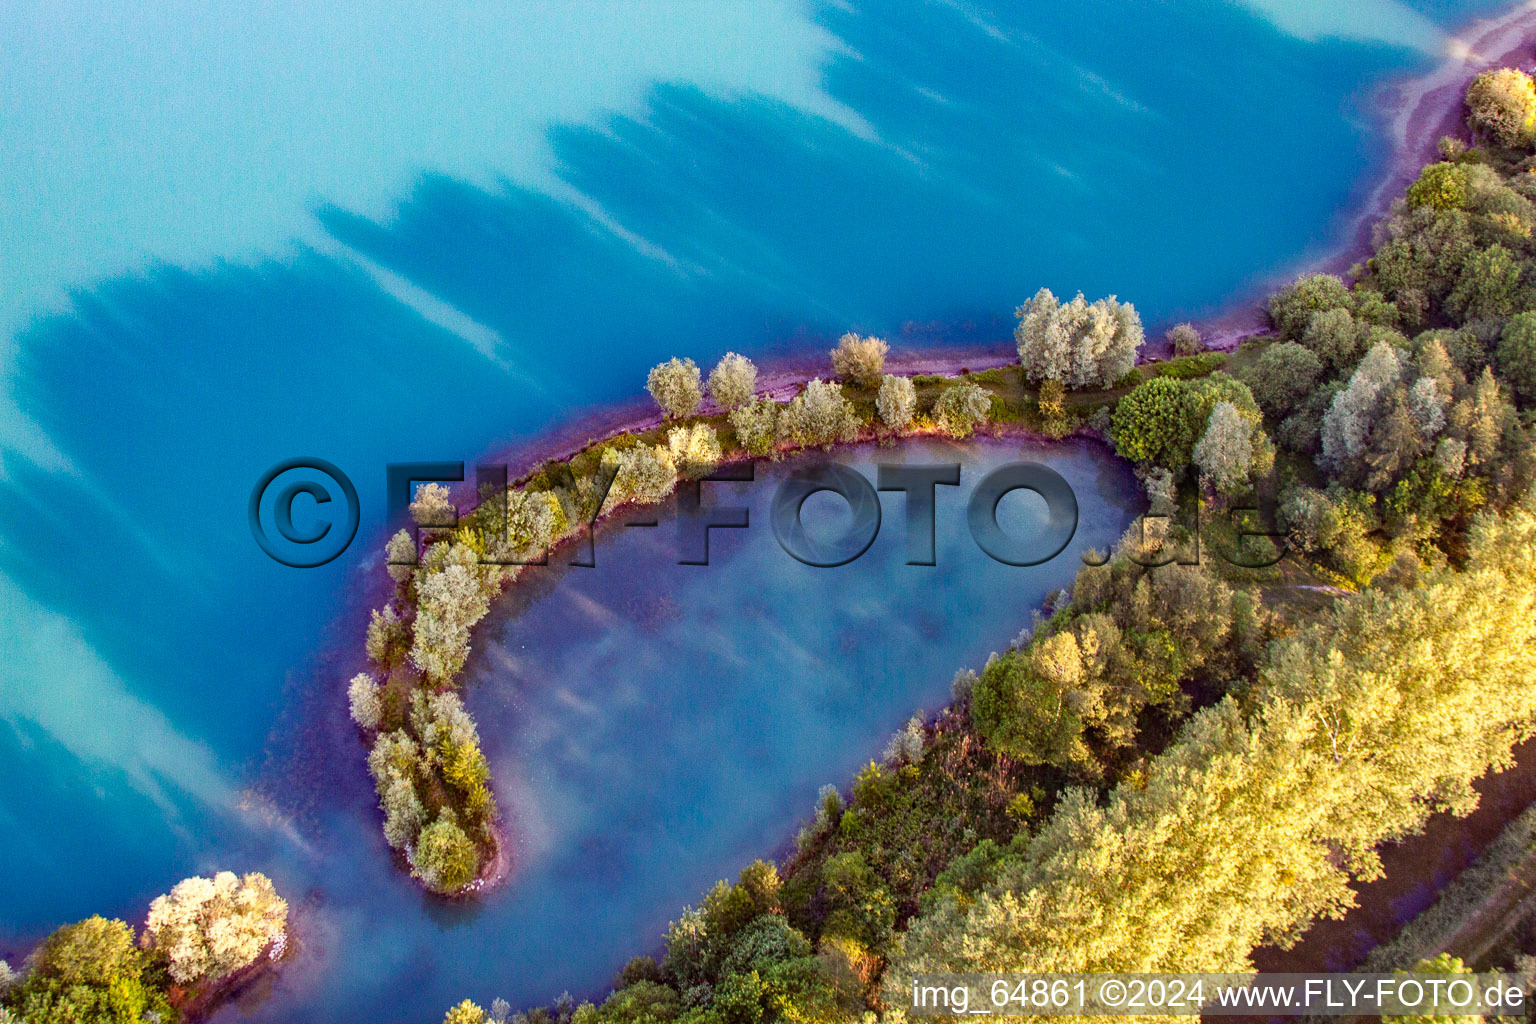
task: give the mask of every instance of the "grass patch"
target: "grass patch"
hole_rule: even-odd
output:
[[[1156,375],[1181,380],[1191,379],[1208,375],[1224,365],[1227,359],[1226,353],[1206,352],[1193,355],[1180,357],[1162,362],[1156,365]]]

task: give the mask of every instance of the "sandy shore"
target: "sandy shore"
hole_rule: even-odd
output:
[[[1372,237],[1375,226],[1426,164],[1438,160],[1438,141],[1447,135],[1469,138],[1464,119],[1463,95],[1474,76],[1489,68],[1507,66],[1531,70],[1536,64],[1536,0],[1528,0],[1499,17],[1475,21],[1447,40],[1447,54],[1438,67],[1429,74],[1386,84],[1372,98],[1371,108],[1391,145],[1391,156],[1369,196],[1349,221],[1338,247],[1321,256],[1273,277],[1258,288],[1259,300],[1237,303],[1227,311],[1199,325],[1210,349],[1228,352],[1268,327],[1261,298],[1301,273],[1322,272],[1342,275],[1373,252]]]
[[[491,449],[486,463],[507,465],[510,481],[528,474],[545,461],[568,459],[592,442],[624,432],[639,433],[661,426],[664,417],[644,391],[635,399],[589,413],[539,435]],[[933,374],[946,376],[1009,365],[1017,361],[1017,351],[1011,338],[993,345],[950,348],[893,350],[885,365],[888,372],[904,375]],[[760,366],[757,387],[757,395],[783,402],[792,398],[810,378],[832,378],[828,351],[819,350]],[[462,508],[475,503],[476,497],[467,489],[455,494]],[[720,411],[708,400],[700,411],[707,415]]]

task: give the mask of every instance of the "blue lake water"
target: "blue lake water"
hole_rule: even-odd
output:
[[[1202,312],[1328,245],[1384,154],[1362,103],[1376,84],[1431,67],[1438,34],[1496,3],[1295,4],[1267,21],[1262,5],[1091,0],[1057,8],[913,3],[783,6],[761,30],[715,21],[657,66],[634,65],[642,85],[610,115],[548,101],[552,127],[475,151],[476,176],[427,138],[454,105],[436,74],[480,29],[468,18],[398,35],[417,59],[383,66],[379,107],[415,132],[381,133],[365,90],[328,93],[330,52],[287,52],[294,69],[329,68],[284,102],[314,110],[307,146],[252,150],[251,185],[226,166],[159,173],[153,152],[102,148],[93,177],[49,134],[5,135],[33,123],[94,141],[138,122],[172,154],[199,153],[225,126],[180,119],[170,95],[229,105],[228,138],[266,119],[237,102],[220,61],[190,61],[137,111],[87,108],[91,94],[26,86],[72,67],[101,68],[102,41],[45,8],[5,24],[15,52],[41,54],[0,98],[0,220],[7,228],[5,384],[0,556],[0,957],[58,923],[98,911],[133,918],[180,876],[221,867],[264,870],[286,883],[314,926],[311,967],[295,967],[263,1014],[276,1019],[354,1019],[340,1007],[390,1008],[379,1019],[417,1018],[460,990],[521,1000],[590,987],[706,884],[777,843],[820,783],[843,780],[915,706],[941,702],[952,669],[1007,642],[1048,583],[1022,582],[1012,605],[991,604],[948,575],[925,590],[862,560],[840,577],[875,623],[912,622],[923,639],[910,657],[889,661],[860,628],[800,638],[820,660],[765,662],[828,682],[827,700],[792,703],[799,716],[742,729],[737,717],[761,703],[709,689],[712,652],[688,644],[690,634],[747,641],[754,625],[696,581],[675,577],[677,619],[657,612],[635,633],[620,613],[596,644],[545,651],[551,683],[487,654],[473,699],[504,786],[531,827],[527,874],[477,912],[428,905],[385,862],[357,749],[336,740],[345,660],[315,654],[356,644],[355,591],[382,531],[385,461],[466,459],[639,391],[647,366],[668,355],[803,354],[852,326],[909,345],[1005,340],[1013,307],[1043,285],[1131,299],[1152,326]],[[324,456],[352,474],[362,495],[363,532],[345,556],[319,570],[287,570],[258,552],[244,520],[248,489],[270,464],[301,453]],[[534,105],[542,78],[573,94],[601,69],[560,76],[510,56],[481,67],[476,84]],[[128,82],[170,45],[165,24],[100,20],[94,30],[123,48],[111,73]],[[561,46],[598,46],[599,7],[539,35],[545,65]],[[285,210],[253,212],[299,175],[299,152],[358,164],[309,179]],[[125,264],[84,260],[122,221],[164,228],[164,245],[106,247]],[[630,640],[645,650],[626,689],[606,687],[605,646]],[[590,581],[571,577],[522,618],[563,617]],[[494,136],[506,100],[474,107],[462,139]],[[225,251],[210,210],[261,222]],[[372,183],[363,132],[408,178]],[[42,317],[13,296],[70,290],[67,310]],[[736,556],[788,588],[794,567],[752,563],[757,530]],[[691,756],[736,738],[752,767]],[[756,48],[770,55],[761,72],[732,78]],[[925,602],[934,618],[902,618],[904,602]],[[683,679],[661,670],[668,658],[701,670]],[[641,679],[667,700],[636,706]],[[149,168],[138,179],[107,176],[101,167]],[[1058,455],[1088,479],[1090,456]],[[640,531],[611,542],[645,551]],[[881,689],[866,707],[854,682]]]
[[[345,786],[315,808],[305,831],[315,851],[273,857],[279,887],[299,894],[320,889],[299,925],[306,956],[252,1012],[260,1020],[425,1019],[465,995],[526,1005],[551,1001],[563,990],[599,997],[628,957],[657,947],[667,923],[718,879],[783,848],[829,781],[844,786],[915,711],[944,705],[955,669],[979,664],[1014,637],[1049,591],[1067,583],[1087,548],[1105,549],[1124,531],[1140,501],[1129,470],[1095,444],[921,443],[837,453],[873,483],[876,463],[962,463],[962,485],[937,489],[935,566],[908,566],[903,496],[886,493],[881,528],[870,550],[850,565],[826,569],[804,566],[781,549],[769,524],[769,505],[784,475],[803,469],[806,459],[763,466],[753,483],[708,484],[707,504],[748,508],[749,529],[711,531],[709,566],[681,566],[672,505],[635,517],[661,520],[652,530],[611,526],[595,545],[595,568],[535,568],[486,623],[465,675],[468,706],[478,721],[512,841],[514,868],[508,884],[480,900],[454,906],[428,898],[388,864],[370,795]],[[990,468],[1023,459],[1045,462],[1068,480],[1081,506],[1076,535],[1060,557],[1022,569],[991,560],[972,541],[964,514],[971,489]],[[1022,492],[1004,499],[998,517],[1010,534],[1035,536],[1043,526],[1043,502]],[[849,515],[833,495],[808,499],[803,514],[812,537],[836,537]],[[324,744],[354,762],[361,755],[343,713],[321,715]],[[301,757],[281,782],[304,787],[320,772]]]

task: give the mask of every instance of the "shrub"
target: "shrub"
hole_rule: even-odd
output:
[[[677,471],[691,479],[701,477],[713,471],[723,457],[715,428],[707,423],[696,423],[690,426],[674,427],[668,434],[668,449]]]
[[[1191,379],[1211,373],[1226,361],[1225,353],[1203,352],[1195,355],[1179,357],[1161,362],[1156,365],[1156,375],[1178,379]]]
[[[750,359],[733,352],[728,352],[710,373],[707,384],[710,393],[717,406],[723,410],[734,410],[752,401],[757,379],[757,369]]]
[[[253,962],[259,954],[286,937],[287,907],[267,877],[256,872],[239,877],[225,870],[211,878],[191,877],[177,884],[168,895],[157,897],[151,904],[145,931],[153,946],[168,955],[170,975],[180,983],[218,980]]]
[[[1042,382],[1039,389],[1038,404],[1041,417],[1048,423],[1054,423],[1063,420],[1066,414],[1065,403],[1065,388],[1060,380],[1049,379]]]
[[[886,356],[890,348],[885,341],[874,336],[862,337],[853,333],[845,333],[839,340],[838,346],[830,352],[834,372],[845,379],[862,387],[874,388],[880,384]]]
[[[1277,421],[1288,415],[1302,398],[1312,390],[1322,375],[1323,363],[1312,350],[1296,342],[1283,342],[1268,347],[1239,377],[1249,388],[1258,404],[1266,415]]]
[[[976,427],[986,421],[991,405],[989,393],[977,385],[967,382],[952,385],[943,391],[934,406],[933,417],[939,429],[952,436],[959,438],[968,437]]]
[[[647,389],[658,405],[666,415],[679,418],[694,415],[702,401],[702,390],[700,372],[693,360],[674,358],[653,368],[648,373]]]
[[[1176,325],[1167,332],[1166,339],[1170,344],[1175,355],[1182,356],[1194,355],[1204,350],[1204,343],[1198,330],[1192,324],[1185,322]]]
[[[741,447],[750,454],[759,456],[768,455],[774,450],[777,436],[777,424],[780,406],[771,400],[764,398],[749,403],[731,411],[728,418]]]
[[[386,568],[391,578],[397,582],[406,582],[414,575],[418,558],[416,541],[409,530],[402,529],[392,536],[386,544]]]
[[[852,440],[859,430],[859,421],[852,405],[843,394],[841,387],[836,383],[823,381],[818,378],[811,381],[779,414],[778,429],[780,438],[797,445],[829,445]]]
[[[365,641],[365,651],[370,660],[381,667],[388,668],[399,662],[409,648],[411,637],[410,626],[396,611],[392,604],[387,604],[382,610],[376,609],[372,611]]]
[[[1517,69],[1503,68],[1483,72],[1474,79],[1467,91],[1468,125],[1475,133],[1507,147],[1521,146],[1529,142],[1536,125],[1536,92],[1531,77]]]
[[[433,891],[448,893],[457,891],[473,880],[478,868],[478,855],[473,843],[452,817],[451,812],[446,812],[421,831],[411,857],[413,872]]]
[[[629,500],[640,504],[657,504],[671,493],[676,484],[678,470],[669,447],[642,444],[622,451],[607,449],[602,456],[602,465],[616,472],[602,511],[607,512]]]
[[[1172,516],[1177,510],[1177,487],[1171,471],[1162,467],[1153,467],[1143,474],[1142,483],[1149,502],[1149,514],[1157,516]]]
[[[901,431],[910,426],[916,411],[917,399],[915,387],[909,378],[890,375],[885,375],[882,380],[876,399],[876,408],[881,420],[892,430]]]
[[[509,490],[507,498],[506,540],[516,552],[541,551],[563,534],[568,526],[568,517],[557,496],[549,490]]]
[[[1020,361],[1026,375],[1031,381],[1059,380],[1072,389],[1091,387],[1109,388],[1134,367],[1136,354],[1144,339],[1142,325],[1134,307],[1111,296],[1088,304],[1081,293],[1067,303],[1061,303],[1049,289],[1042,289],[1016,312],[1019,322],[1015,332]]]

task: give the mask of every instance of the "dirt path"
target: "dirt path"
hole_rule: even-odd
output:
[[[1474,786],[1482,797],[1475,813],[1460,819],[1444,812],[1431,817],[1424,832],[1383,850],[1384,877],[1356,888],[1358,905],[1340,920],[1318,920],[1290,951],[1267,947],[1255,951],[1254,960],[1260,972],[1343,972],[1355,969],[1375,946],[1392,939],[1406,923],[1430,906],[1443,888],[1474,862],[1510,821],[1522,812],[1536,796],[1536,739],[1516,747],[1516,764],[1507,771],[1485,777]],[[1502,898],[1491,893],[1487,911],[1476,916],[1458,942],[1466,942],[1468,950],[1485,939],[1490,947],[1497,939],[1496,928],[1536,884],[1536,858],[1533,854],[1519,885],[1514,883]]]

